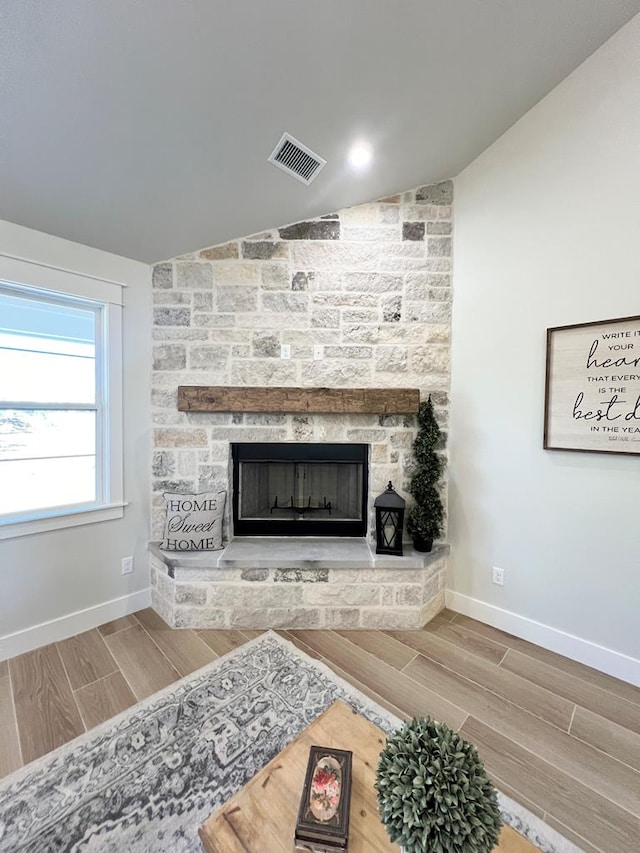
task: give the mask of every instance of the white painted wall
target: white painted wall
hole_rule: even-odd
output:
[[[640,677],[640,458],[542,450],[546,327],[640,314],[640,17],[636,17],[475,161],[455,180],[454,285],[452,344],[452,400],[450,442],[450,537],[452,552],[449,602],[453,606],[634,681]],[[491,584],[492,565],[505,569],[504,589]]]
[[[121,519],[0,541],[0,659],[75,633],[146,605],[149,599],[148,560],[146,550],[149,533],[150,406],[149,402],[151,301],[150,268],[141,263],[0,221],[0,252],[27,260],[125,284],[123,316],[124,412],[124,472],[125,500],[129,502]],[[121,557],[134,555],[134,574],[121,576]]]

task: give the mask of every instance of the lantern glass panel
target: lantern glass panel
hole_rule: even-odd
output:
[[[397,513],[393,512],[385,512],[383,511],[381,515],[381,527],[383,543],[383,546],[389,548],[394,548],[397,535]]]

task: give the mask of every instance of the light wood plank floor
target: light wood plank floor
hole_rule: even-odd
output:
[[[636,849],[640,832],[640,690],[601,673],[461,615],[446,610],[419,632],[340,631],[280,631],[281,635],[402,718],[429,714],[446,722],[476,744],[496,785],[589,853],[623,853]],[[0,664],[0,777],[96,725],[261,633],[257,631],[171,630],[152,610],[146,610]]]

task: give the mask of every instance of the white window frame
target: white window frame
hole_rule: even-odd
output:
[[[99,307],[101,320],[97,342],[102,355],[97,362],[103,392],[101,417],[97,417],[97,440],[101,445],[101,470],[97,472],[97,500],[87,505],[51,508],[22,513],[18,518],[0,519],[0,540],[53,530],[120,518],[124,515],[123,440],[122,325],[123,285],[7,256],[0,256],[0,284],[32,296],[55,297],[73,297],[86,300]]]

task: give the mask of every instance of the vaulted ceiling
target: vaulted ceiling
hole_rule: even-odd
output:
[[[314,0],[1,0],[0,17],[0,218],[143,261],[154,261],[455,175],[640,10],[639,0]],[[325,168],[308,188],[266,161],[285,129],[328,161]],[[369,141],[375,156],[369,169],[355,173],[346,163],[348,149],[357,138]]]

